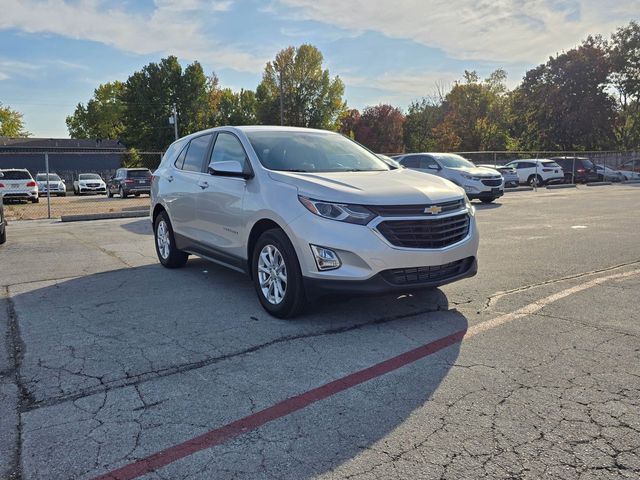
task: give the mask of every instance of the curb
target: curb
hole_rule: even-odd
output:
[[[535,189],[533,187],[525,186],[518,186],[520,187],[506,188],[504,190],[505,193],[510,192],[533,191],[531,190]]]
[[[146,210],[142,211],[137,211],[108,212],[103,213],[72,215],[61,216],[61,222],[87,221],[92,220],[114,219],[125,218],[148,217],[150,213]]]
[[[549,185],[545,188],[550,189],[556,189],[573,188],[577,188],[577,185],[575,184],[558,184],[556,185]]]
[[[632,180],[625,180],[619,183],[626,184],[636,184],[640,183],[640,179],[636,179]]]
[[[601,186],[612,185],[612,182],[589,182],[584,185],[588,186]]]

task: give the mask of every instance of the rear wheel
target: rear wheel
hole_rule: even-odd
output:
[[[527,182],[529,186],[534,187],[542,186],[545,183],[540,175],[532,175],[528,178]]]
[[[167,214],[163,210],[156,218],[154,225],[154,233],[156,252],[159,260],[162,265],[168,268],[178,268],[184,266],[188,259],[188,254],[176,248],[174,232]]]
[[[6,241],[6,226],[0,234],[0,244],[4,244]]]
[[[110,188],[107,188],[106,192],[107,198],[112,198],[113,196],[112,192],[111,192]]]
[[[120,186],[119,189],[119,194],[122,199],[128,198],[127,197],[127,195],[124,190],[122,186]]]
[[[39,203],[39,197],[34,197],[36,198],[32,198],[31,201],[33,203]]]
[[[255,246],[252,257],[252,269],[254,285],[260,302],[265,310],[270,314],[279,318],[290,318],[296,316],[305,306],[306,300],[300,267],[294,247],[284,232],[279,229],[273,229],[265,232],[260,236]]]

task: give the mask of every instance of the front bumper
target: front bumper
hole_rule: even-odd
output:
[[[334,289],[333,282],[337,282],[340,291],[345,289],[373,291],[388,291],[396,288],[382,277],[382,273],[396,269],[410,269],[418,267],[438,267],[469,258],[476,258],[479,240],[475,217],[470,216],[468,233],[462,240],[442,248],[427,249],[398,247],[391,244],[375,227],[383,220],[397,220],[399,217],[379,217],[366,226],[346,223],[322,218],[310,213],[305,213],[286,226],[285,230],[295,248],[305,282],[311,285],[317,280],[321,289]],[[338,256],[342,265],[335,270],[319,271],[311,248],[312,244],[333,250]],[[400,285],[401,291],[415,287],[408,285]],[[428,284],[419,284],[414,288],[433,286]],[[424,220],[426,217],[409,217],[415,220],[417,218]],[[443,283],[457,280],[456,277]]]
[[[378,273],[367,280],[336,280],[304,277],[303,280],[307,297],[312,300],[328,295],[355,294],[378,294],[396,292],[401,293],[422,289],[437,287],[477,275],[477,260],[474,256],[460,261],[459,267],[449,276],[430,280],[419,281],[415,272],[418,268],[407,269],[416,281],[401,283],[393,281],[396,270],[389,270]]]
[[[95,187],[79,186],[78,191],[79,189],[79,193],[106,193],[106,186]]]

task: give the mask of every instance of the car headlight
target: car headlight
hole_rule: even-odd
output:
[[[358,205],[335,203],[315,200],[302,196],[298,196],[299,201],[312,213],[321,217],[344,222],[365,225],[371,221],[376,216],[372,212],[365,207]]]
[[[466,179],[470,180],[474,180],[477,181],[482,179],[482,177],[472,175],[465,173],[461,173],[461,176]]]
[[[465,193],[464,198],[465,206],[467,209],[470,216],[474,216],[475,214],[475,208],[471,203],[471,202]]]

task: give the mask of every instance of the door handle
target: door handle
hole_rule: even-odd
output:
[[[169,182],[172,182],[174,179],[175,178],[171,175],[170,174],[167,178],[168,183]]]
[[[209,187],[209,183],[205,181],[199,181],[198,184],[199,187],[204,190],[205,189]]]

